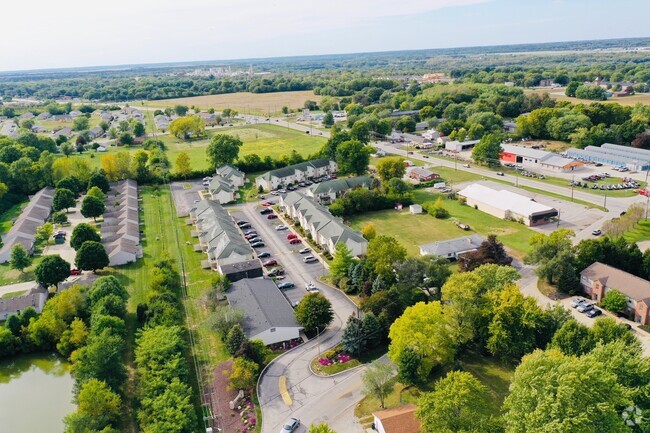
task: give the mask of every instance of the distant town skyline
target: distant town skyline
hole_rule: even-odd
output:
[[[49,1],[35,0],[31,2],[10,2],[3,6],[3,29],[6,43],[0,48],[0,71],[132,64],[222,60],[310,55],[495,45],[636,37],[649,36],[645,21],[650,9],[647,0],[623,0],[616,3],[614,14],[611,2],[603,0],[557,0],[541,1],[519,0],[364,0],[349,2],[338,0],[315,4],[296,0],[250,0],[246,2],[227,2],[219,0],[139,0],[134,2],[114,0],[105,7],[78,0]]]

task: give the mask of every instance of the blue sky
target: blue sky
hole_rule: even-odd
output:
[[[112,0],[108,2],[81,0],[33,0],[7,2],[3,7],[3,34],[13,36],[0,46],[0,70],[6,70],[225,59],[455,47],[649,36],[647,17],[650,12],[650,0],[555,0],[543,1],[521,0],[317,0]]]

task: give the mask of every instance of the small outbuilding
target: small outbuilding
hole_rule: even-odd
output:
[[[409,206],[409,212],[412,214],[419,214],[423,213],[423,210],[421,205],[417,204],[414,204]]]

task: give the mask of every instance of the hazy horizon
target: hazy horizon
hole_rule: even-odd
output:
[[[624,0],[616,4],[616,9],[636,12],[623,14],[626,20],[612,20],[611,3],[604,0],[554,0],[543,2],[523,0],[407,0],[398,3],[391,0],[359,1],[353,3],[331,0],[325,8],[311,6],[295,0],[273,1],[251,0],[243,4],[206,0],[187,0],[181,4],[173,0],[143,0],[133,3],[122,0],[114,0],[109,7],[98,10],[79,0],[67,0],[55,3],[37,0],[29,3],[12,2],[4,6],[6,20],[3,24],[6,34],[20,35],[15,41],[0,48],[0,71],[11,71],[169,63],[229,61],[265,58],[491,46],[536,43],[645,37],[645,17],[650,10],[648,2],[640,0]],[[30,14],[29,32],[25,32],[24,19],[12,19]]]

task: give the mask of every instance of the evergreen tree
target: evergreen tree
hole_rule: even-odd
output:
[[[366,339],[362,327],[362,322],[358,319],[354,313],[348,318],[348,320],[341,339],[341,344],[345,352],[353,356],[359,356],[362,351],[366,348]]]
[[[246,342],[246,336],[243,329],[239,324],[235,324],[230,330],[227,335],[226,340],[226,345],[229,353],[234,356],[238,351],[245,340]]]

